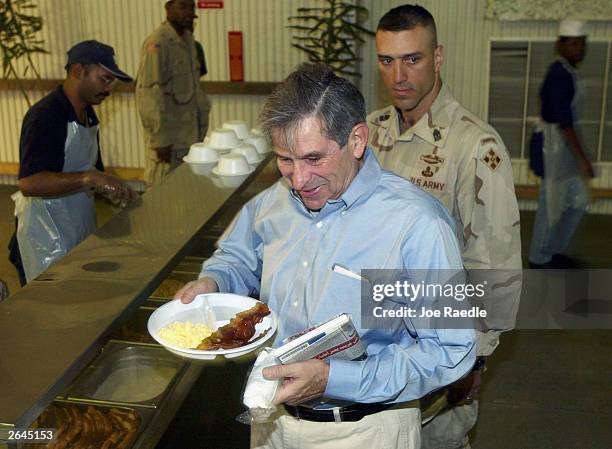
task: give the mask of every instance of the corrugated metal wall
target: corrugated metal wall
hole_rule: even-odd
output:
[[[196,38],[205,45],[209,72],[205,80],[228,81],[227,31],[243,31],[244,37],[245,81],[279,81],[305,57],[291,46],[287,20],[300,6],[321,5],[318,0],[224,0],[225,9],[199,10],[199,23],[195,31]],[[43,35],[50,54],[34,58],[43,78],[62,78],[66,49],[80,40],[94,38],[115,46],[119,65],[131,74],[136,74],[141,42],[164,18],[163,1],[157,0],[38,0],[40,14],[45,20]],[[464,105],[482,117],[486,117],[488,100],[489,43],[492,38],[554,38],[556,31],[555,22],[501,22],[485,19],[486,0],[419,0],[420,4],[428,8],[436,18],[440,43],[445,46],[445,62],[443,68],[443,78]],[[99,110],[103,126],[102,141],[105,163],[116,166],[139,167],[144,163],[143,140],[132,94],[116,94],[103,103]],[[17,162],[19,133],[22,118],[27,108],[19,92],[0,92],[0,162]],[[253,124],[265,99],[257,96],[216,96],[211,97],[213,104],[210,127],[219,127],[224,120],[241,119]],[[388,98],[380,82],[376,65],[374,40],[369,38],[363,49],[362,78],[359,83],[365,96],[370,110],[388,104]],[[360,0],[371,11],[366,27],[374,29],[381,15],[389,9],[406,2],[402,0]],[[512,161],[517,184],[531,184],[537,180],[530,175],[525,161]],[[590,24],[591,37],[603,39],[612,39],[612,25],[609,21]],[[612,165],[605,165],[599,178],[594,181],[595,187],[612,187]],[[33,99],[40,98],[41,93],[33,93]]]
[[[114,46],[119,66],[134,76],[137,72],[140,48],[143,41],[165,18],[163,2],[154,0],[38,0],[40,14],[44,19],[43,37],[50,54],[33,57],[42,78],[63,78],[66,51],[75,43],[87,39],[96,39]],[[242,31],[244,38],[245,81],[277,81],[285,77],[290,70],[306,58],[290,45],[291,32],[286,28],[287,17],[295,14],[298,7],[316,3],[300,0],[225,0],[223,9],[198,10],[199,19],[195,32],[196,39],[204,44],[209,72],[205,80],[229,81],[229,64],[227,54],[227,36],[229,31]],[[115,94],[105,101],[98,109],[103,128],[102,137],[103,157],[107,165],[128,167],[142,167],[144,163],[143,139],[133,96],[129,94]],[[18,162],[19,131],[27,106],[20,93],[2,91],[0,95],[0,162]],[[213,106],[211,114],[211,128],[218,127],[226,120],[241,119],[254,125],[266,97],[256,96],[212,95],[211,99]],[[43,95],[35,91],[31,97],[35,101]]]

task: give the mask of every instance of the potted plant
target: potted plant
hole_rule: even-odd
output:
[[[33,0],[0,0],[0,54],[2,58],[2,79],[16,79],[20,84],[20,89],[29,106],[32,106],[22,79],[31,71],[38,80],[40,76],[31,57],[35,53],[48,53],[43,47],[44,41],[38,37],[38,32],[42,29],[43,23],[42,18],[31,13],[37,6]],[[16,65],[16,61],[25,57],[25,63],[22,73],[19,74]]]
[[[357,70],[356,63],[361,60],[357,53],[357,47],[365,42],[362,36],[367,35],[371,36],[376,34],[360,25],[367,17],[369,11],[364,7],[339,0],[322,0],[323,5],[319,7],[301,7],[297,10],[299,15],[289,17],[289,21],[295,23],[287,26],[297,32],[292,38],[292,46],[305,52],[310,62],[323,63],[331,67],[337,74],[361,77]]]

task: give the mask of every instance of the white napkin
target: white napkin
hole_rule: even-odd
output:
[[[280,362],[274,355],[272,348],[264,348],[257,358],[248,379],[246,387],[243,396],[243,402],[245,406],[249,408],[250,414],[254,421],[259,422],[265,422],[276,409],[276,407],[272,402],[278,388],[281,383],[281,379],[273,380],[268,380],[263,377],[262,371],[266,367],[280,364]]]

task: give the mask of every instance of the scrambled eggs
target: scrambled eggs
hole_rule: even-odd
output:
[[[159,331],[159,336],[167,342],[175,346],[188,349],[196,348],[202,341],[213,333],[213,330],[203,324],[196,324],[189,322],[179,322],[178,321],[170,324]]]

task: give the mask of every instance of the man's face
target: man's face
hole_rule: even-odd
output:
[[[112,73],[96,64],[86,66],[82,66],[77,75],[79,80],[78,93],[81,100],[87,104],[92,105],[100,104],[103,100],[111,94],[112,85],[116,78]]]
[[[586,54],[586,37],[566,37],[563,41],[558,44],[561,55],[567,59],[570,64],[575,65],[583,61]]]
[[[347,147],[341,148],[338,143],[322,135],[319,120],[315,118],[305,118],[298,128],[293,142],[294,148],[283,148],[284,144],[278,132],[272,132],[272,139],[277,159],[277,165],[282,175],[288,182],[290,186],[300,197],[309,210],[320,210],[328,200],[339,198],[347,189],[358,171],[359,162],[362,152],[351,152]]]
[[[174,26],[184,30],[194,30],[194,21],[197,17],[195,10],[195,2],[192,0],[171,0],[167,7],[167,18]]]
[[[378,64],[382,79],[390,94],[394,105],[401,110],[408,111],[413,110],[428,100],[440,71],[443,60],[442,50],[440,46],[434,48],[432,31],[428,28],[417,25],[414,29],[396,32],[382,31],[376,32],[376,41]]]

